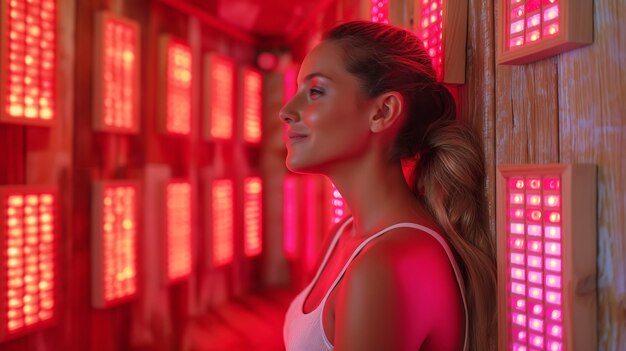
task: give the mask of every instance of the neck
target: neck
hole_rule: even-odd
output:
[[[376,162],[376,160],[364,160],[357,165],[343,165],[344,169],[336,170],[328,175],[339,191],[347,204],[353,217],[353,233],[359,236],[368,236],[385,227],[403,220],[408,220],[422,210],[419,200],[413,194],[405,181],[400,162]]]

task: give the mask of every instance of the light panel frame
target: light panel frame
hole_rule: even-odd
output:
[[[122,181],[97,181],[92,184],[92,235],[91,239],[92,287],[92,305],[96,308],[107,308],[127,301],[134,298],[138,295],[139,278],[138,271],[139,214],[138,210],[141,197],[139,183],[135,181],[124,180]],[[120,247],[126,250],[123,252],[119,252]],[[107,236],[105,232],[113,233]]]
[[[499,165],[496,182],[497,222],[498,296],[499,350],[595,350],[597,346],[596,319],[597,305],[596,271],[597,267],[596,190],[596,170],[594,165],[548,164],[544,165]]]
[[[59,205],[58,190],[56,186],[22,185],[12,186],[0,186],[0,342],[24,335],[52,325],[58,320],[59,290],[60,283],[58,262],[59,240]],[[35,308],[40,308],[35,316]]]
[[[500,64],[526,64],[565,52],[583,46],[591,44],[593,40],[593,5],[592,0],[498,0],[498,14],[496,44],[497,53],[496,62]],[[511,16],[516,7],[523,6],[532,1],[537,1],[540,5],[539,10],[534,10],[530,13],[537,11],[542,16],[543,6],[558,6],[557,33],[543,37],[543,31],[551,29],[547,27],[539,30],[541,38],[535,39],[530,43],[512,47],[508,46],[512,38],[509,34],[512,23]],[[526,23],[528,13],[522,11],[522,20]],[[543,17],[538,18],[542,21],[537,27],[542,27]],[[526,25],[521,30],[524,34]],[[546,18],[546,22],[552,20]],[[531,9],[537,7],[533,5]]]
[[[3,74],[0,78],[0,123],[41,126],[53,126],[58,118],[57,104],[58,30],[58,0],[37,0],[41,7],[34,4],[29,4],[24,0],[1,1],[0,4],[0,70]],[[28,26],[28,18],[40,26]],[[20,61],[20,55],[23,55],[23,61]]]
[[[139,130],[139,106],[140,86],[139,82],[140,72],[140,28],[137,22],[113,14],[107,11],[100,11],[95,18],[94,59],[93,129],[100,131],[118,133],[136,134]]]

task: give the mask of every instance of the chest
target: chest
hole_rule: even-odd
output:
[[[331,288],[333,284],[359,245],[360,241],[341,238],[334,249],[330,254],[329,259],[323,267],[318,279],[314,284],[304,302],[303,309],[304,313],[308,313],[317,308]],[[334,296],[337,290],[336,287],[330,293],[327,301],[327,305],[334,300]]]

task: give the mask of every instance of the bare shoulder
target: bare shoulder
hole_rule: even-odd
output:
[[[428,340],[435,343],[434,349],[454,349],[458,344],[458,338],[449,336],[459,335],[463,324],[463,310],[459,287],[448,255],[437,239],[425,232],[411,228],[396,228],[370,243],[354,260],[347,271],[338,293],[337,308],[345,317],[338,317],[337,322],[342,323],[346,329],[359,328],[359,334],[372,332],[370,343],[377,343],[381,338],[388,342],[395,338],[398,350],[409,349],[420,349]],[[357,334],[357,329],[344,335]],[[439,335],[448,335],[448,339],[440,338]]]
[[[406,268],[412,268],[411,277],[421,273],[436,272],[454,275],[450,259],[441,243],[433,236],[421,230],[407,227],[394,229],[367,245],[353,263],[350,268],[352,276],[357,277],[361,274],[374,273],[381,270],[388,270],[384,273],[402,274]],[[415,267],[419,267],[419,272],[415,272]]]

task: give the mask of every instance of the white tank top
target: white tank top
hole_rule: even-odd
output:
[[[342,278],[351,262],[369,242],[381,236],[390,230],[403,227],[413,228],[424,232],[435,238],[443,247],[452,265],[463,301],[465,312],[465,333],[463,350],[468,351],[468,310],[462,277],[458,266],[447,243],[439,234],[428,228],[414,223],[400,223],[389,226],[368,238],[358,246],[326,293],[318,307],[308,313],[303,313],[304,307],[304,301],[319,278],[346,225],[353,221],[350,217],[339,229],[332,241],[314,278],[308,286],[303,289],[294,299],[287,310],[283,332],[286,351],[324,351],[333,350],[334,346],[328,341],[323,328],[322,317],[322,312],[329,295]]]

